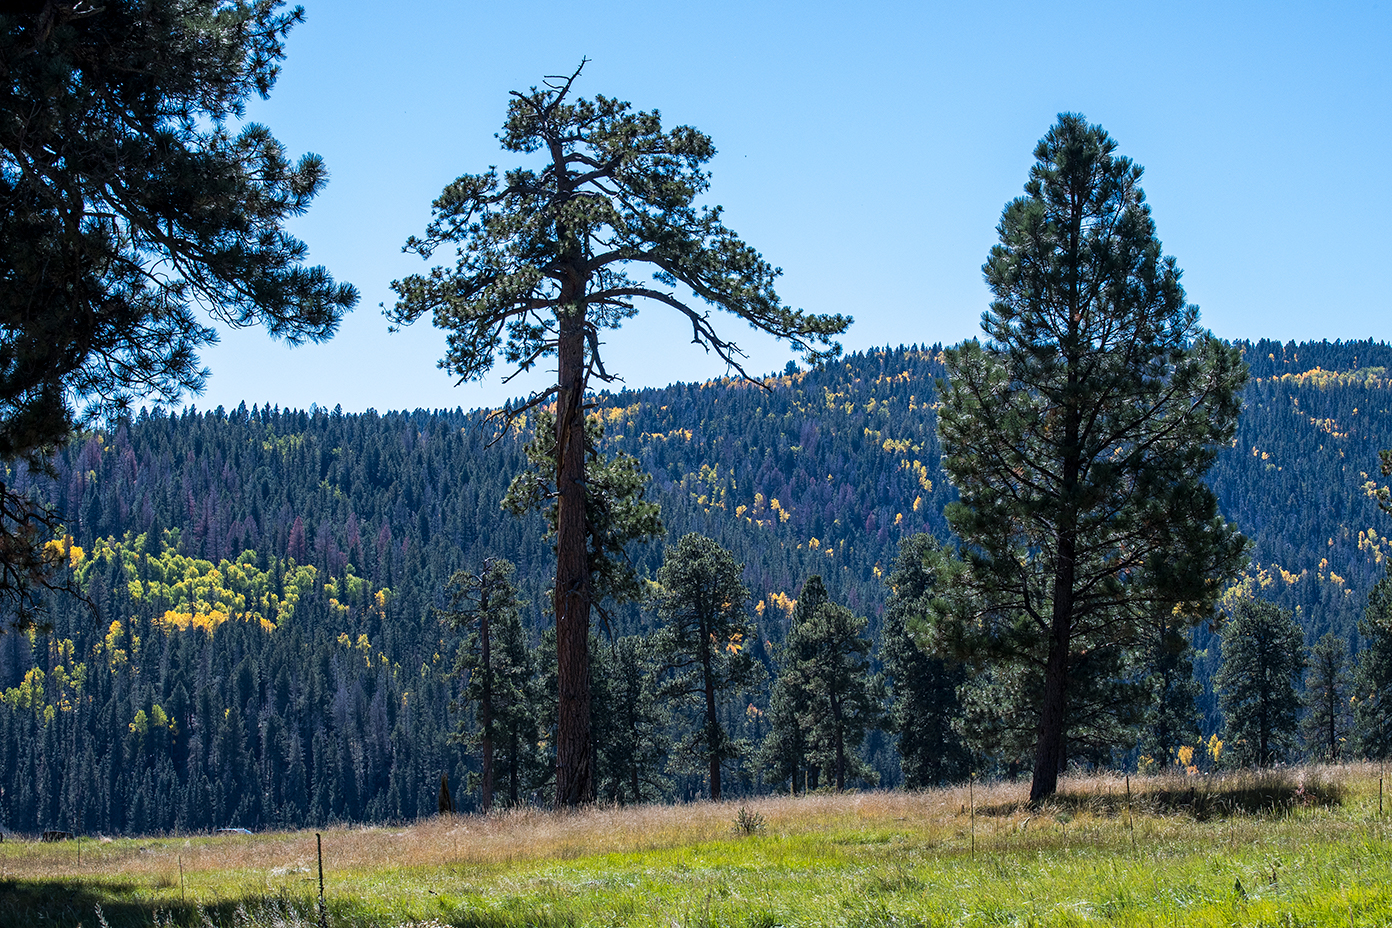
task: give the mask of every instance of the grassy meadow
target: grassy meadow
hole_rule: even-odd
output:
[[[1376,926],[1392,924],[1392,795],[1387,818],[1379,817],[1380,770],[1364,765],[1211,776],[1156,776],[1125,781],[1114,776],[1066,779],[1060,796],[1039,810],[1026,807],[1027,783],[986,783],[928,792],[873,792],[666,806],[598,807],[571,813],[525,810],[485,816],[449,816],[405,827],[342,827],[322,831],[327,924],[334,926],[693,926],[870,925]],[[100,926],[191,925],[319,925],[315,832],[42,842],[9,838],[0,847],[0,925]]]

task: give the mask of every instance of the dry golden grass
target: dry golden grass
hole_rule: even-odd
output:
[[[656,850],[729,837],[739,807],[763,815],[766,831],[799,834],[860,823],[900,821],[946,826],[967,814],[968,787],[924,792],[881,792],[769,797],[676,805],[596,806],[575,811],[554,811],[530,808],[479,815],[447,815],[403,827],[359,826],[322,829],[325,865],[335,871],[377,867],[488,866],[540,859],[570,859],[576,856]],[[4,878],[79,876],[96,872],[160,877],[183,866],[186,876],[202,871],[277,870],[306,872],[317,867],[315,831],[299,831],[112,841],[87,839],[55,845],[23,840],[0,845]],[[1020,786],[995,784],[976,788],[977,802],[1018,802]]]
[[[883,791],[553,812],[533,809],[435,818],[406,827],[341,827],[322,830],[326,892],[336,925],[394,925],[438,919],[458,925],[603,924],[669,925],[672,915],[701,907],[750,924],[822,924],[822,913],[871,904],[921,922],[1086,905],[1118,913],[1107,923],[1143,925],[1157,913],[1183,910],[1194,924],[1247,924],[1227,919],[1235,879],[1253,893],[1255,873],[1277,888],[1276,872],[1300,874],[1311,924],[1324,924],[1327,912],[1348,904],[1352,885],[1366,911],[1392,914],[1392,895],[1358,876],[1387,857],[1388,821],[1376,816],[1380,772],[1367,764],[1195,777],[1168,775],[1129,779],[1110,775],[1067,778],[1057,797],[1033,809],[1026,802],[1028,783],[987,782],[923,792]],[[20,905],[53,924],[90,925],[94,904],[102,905],[116,926],[148,926],[155,912],[177,912],[179,923],[197,924],[199,906],[226,915],[244,906],[293,906],[311,922],[317,881],[315,832],[0,843],[0,907]],[[1017,875],[1041,866],[1051,875],[1037,888]],[[742,808],[758,834],[741,837],[736,821]],[[1265,887],[1265,906],[1284,904]]]
[[[485,815],[447,815],[403,827],[365,826],[323,828],[324,863],[329,872],[383,867],[494,866],[523,861],[666,849],[729,837],[740,807],[762,816],[766,832],[788,835],[903,823],[928,840],[941,842],[960,835],[975,812],[981,838],[1041,826],[1085,827],[1090,819],[1113,819],[1127,810],[1127,780],[1120,775],[1106,773],[1062,779],[1058,796],[1036,810],[1027,805],[1028,782],[991,781],[920,792],[898,791],[765,797],[672,805],[596,806],[569,812],[528,808]],[[101,839],[52,844],[24,841],[0,843],[0,875],[6,878],[73,877],[102,872],[177,881],[180,865],[186,878],[201,872],[275,871],[276,875],[317,872],[315,831],[113,840]],[[1338,802],[1338,783],[1377,783],[1377,765],[1355,764],[1189,777],[1170,774],[1130,778],[1131,809],[1136,818],[1199,817],[1261,811],[1281,805],[1303,784],[1310,803]]]

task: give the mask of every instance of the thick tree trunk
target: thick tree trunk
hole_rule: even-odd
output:
[[[1081,472],[1081,418],[1077,408],[1065,409],[1063,456],[1059,500],[1063,511],[1056,530],[1056,558],[1054,570],[1048,647],[1030,801],[1036,803],[1054,794],[1065,759],[1068,672],[1075,597],[1077,530],[1075,506]],[[1076,308],[1070,315],[1068,350],[1069,368],[1067,396],[1070,402],[1076,397],[1078,385],[1074,348],[1081,317]],[[1077,283],[1075,279],[1072,306],[1078,306]],[[1076,223],[1072,231],[1075,249],[1078,231]]]
[[[454,806],[448,784],[448,773],[442,773],[439,786],[437,807],[440,815],[453,814],[454,810]]]
[[[558,704],[556,805],[572,806],[594,800],[595,785],[591,760],[591,690],[588,637],[591,600],[585,508],[585,453],[583,399],[585,360],[585,318],[578,287],[571,294],[576,301],[560,309],[558,353],[559,390],[557,404],[557,568],[554,595],[557,635]]]
[[[1035,803],[1054,795],[1065,761],[1068,674],[1075,603],[1076,555],[1076,523],[1069,513],[1060,520],[1057,536],[1052,595],[1049,638],[1030,802]],[[1070,410],[1065,426],[1066,455],[1063,464],[1061,495],[1066,511],[1072,507],[1079,480],[1080,466],[1078,453],[1079,425],[1076,413]]]
[[[1057,589],[1045,675],[1036,748],[1036,758],[1030,795],[1032,804],[1056,793],[1059,774],[1063,766],[1066,731],[1068,662],[1071,616],[1071,588],[1065,595],[1066,603],[1059,603]]]
[[[1048,656],[1046,664],[1036,748],[1036,757],[1030,796],[1031,804],[1042,800],[1056,793],[1059,776],[1065,761],[1068,668],[1074,603],[1074,546],[1072,537],[1064,536],[1059,545],[1058,565],[1055,572]]]

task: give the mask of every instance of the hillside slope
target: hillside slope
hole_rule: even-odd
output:
[[[74,442],[56,459],[57,479],[11,473],[16,485],[39,482],[70,518],[74,573],[98,608],[96,617],[73,601],[56,601],[51,637],[0,636],[0,797],[0,823],[12,828],[128,831],[412,817],[433,812],[439,771],[461,785],[469,767],[464,749],[450,742],[448,667],[453,646],[432,611],[451,572],[497,554],[515,560],[538,634],[551,562],[539,518],[515,519],[498,509],[507,481],[521,466],[525,425],[498,442],[481,412],[361,414],[243,408],[170,416],[149,414]],[[953,491],[941,475],[933,411],[934,379],[944,374],[937,346],[863,352],[821,369],[786,374],[768,389],[726,380],[604,395],[595,400],[612,445],[636,454],[652,476],[670,539],[692,530],[712,535],[744,562],[764,658],[785,633],[791,603],[806,576],[821,573],[832,595],[877,622],[886,594],[883,579],[901,538],[916,531],[946,532],[941,512]],[[1310,639],[1331,628],[1353,642],[1366,591],[1383,572],[1385,519],[1365,487],[1376,477],[1377,449],[1392,446],[1392,347],[1371,342],[1297,345],[1243,344],[1253,375],[1238,436],[1210,473],[1224,511],[1253,539],[1253,573],[1272,599],[1299,610]],[[617,612],[615,635],[643,630],[650,620],[639,606]],[[876,764],[890,782],[898,767],[881,739]],[[661,562],[660,544],[634,553],[648,572]],[[1215,648],[1197,663],[1204,678],[1214,670]],[[766,705],[767,692],[746,694],[752,710]],[[700,785],[678,777],[676,796]],[[756,711],[745,734],[760,734]]]

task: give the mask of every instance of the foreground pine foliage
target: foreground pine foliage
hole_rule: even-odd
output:
[[[1116,777],[1065,780],[1059,798],[1038,809],[1025,806],[1026,784],[992,783],[921,793],[883,792],[623,808],[597,807],[565,814],[528,810],[481,816],[449,816],[408,828],[342,828],[323,832],[327,922],[333,926],[396,926],[429,923],[458,926],[589,925],[693,926],[858,925],[1385,925],[1392,921],[1392,890],[1383,877],[1392,863],[1392,826],[1378,814],[1380,772],[1373,766],[1345,766],[1197,777],[1152,777],[1127,781]],[[9,840],[0,845],[0,911],[6,924],[107,925],[318,926],[314,832],[43,843]],[[748,830],[737,823],[758,815],[763,826]]]

